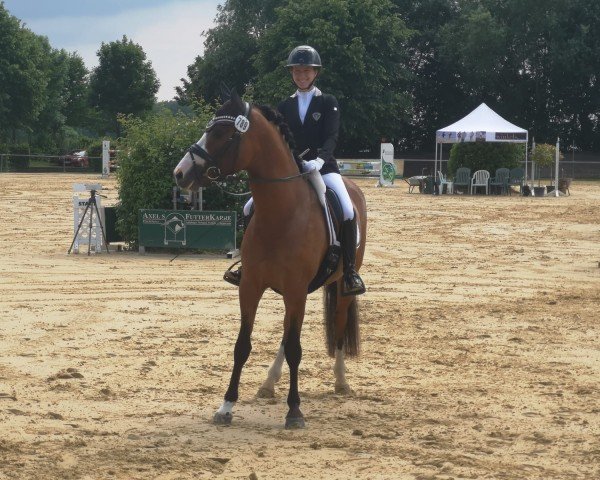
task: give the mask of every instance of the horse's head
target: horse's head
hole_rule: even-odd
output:
[[[222,105],[208,124],[201,139],[190,147],[175,169],[174,174],[177,185],[188,190],[196,190],[212,181],[237,172],[236,161],[239,155],[241,137],[250,127],[249,115],[251,107],[247,102],[243,102],[237,93],[233,91],[230,99]]]

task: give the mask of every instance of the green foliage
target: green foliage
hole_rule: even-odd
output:
[[[80,91],[87,82],[87,71],[83,65],[83,60],[77,55],[53,49],[46,38],[35,34],[23,26],[19,20],[12,16],[5,10],[4,5],[0,3],[0,140],[9,143],[17,143],[24,137],[30,144],[30,150],[46,153],[60,153],[68,142],[66,127],[66,122],[71,121],[71,125],[81,125],[84,115],[74,116],[76,102],[73,98],[79,94],[79,110],[83,109],[80,104],[87,102],[86,90]]]
[[[5,164],[4,165],[5,171],[27,171],[30,165],[30,158],[28,157],[6,155],[4,159]],[[29,145],[25,143],[0,144],[0,152],[5,153],[19,155],[30,155]]]
[[[406,45],[407,67],[412,74],[408,87],[412,102],[410,128],[404,130],[403,135],[399,140],[400,146],[407,150],[417,150],[424,147],[430,149],[432,133],[441,127],[455,121],[458,115],[472,100],[464,97],[461,89],[462,83],[457,81],[457,65],[439,52],[444,45],[441,35],[442,27],[461,14],[455,2],[445,0],[428,0],[416,2],[412,0],[394,0],[399,15],[413,32]]]
[[[342,124],[338,155],[369,147],[385,135],[407,149],[432,150],[433,133],[484,102],[508,120],[526,129],[541,142],[550,142],[558,136],[579,149],[600,151],[600,81],[600,2],[594,0],[322,0],[222,0],[214,28],[207,30],[204,51],[188,68],[188,78],[178,90],[178,100],[190,105],[199,98],[213,105],[219,96],[222,81],[260,102],[276,104],[294,88],[282,65],[292,47],[302,43],[312,44],[321,51],[325,67],[317,84],[338,97],[341,106]],[[102,45],[99,50],[100,64],[90,78],[79,55],[53,49],[46,38],[30,31],[0,3],[0,142],[7,144],[28,142],[31,152],[62,153],[73,145],[67,127],[100,137],[108,131],[118,135],[117,112],[142,116],[152,107],[159,83],[141,47],[126,39]]]
[[[453,176],[459,167],[465,167],[470,168],[472,172],[479,170],[488,170],[493,176],[497,168],[506,168],[511,169],[519,166],[525,155],[525,144],[476,142],[470,143],[457,143],[452,146],[448,163],[448,170]]]
[[[131,115],[141,115],[150,111],[155,103],[155,96],[158,91],[160,84],[150,62],[146,60],[146,55],[140,46],[123,36],[122,40],[108,43],[103,43],[98,51],[99,65],[93,70],[90,80],[90,86],[91,104],[101,112],[108,123],[107,128],[115,132],[118,138],[120,132],[117,118],[119,114]]]
[[[66,118],[66,124],[75,127],[89,125],[90,121],[91,109],[89,105],[89,94],[88,71],[81,57],[73,53],[66,53],[65,59],[67,64],[66,73],[66,79],[64,87],[65,101],[64,114]]]
[[[544,167],[553,165],[555,163],[556,155],[556,146],[548,144],[536,144],[534,149],[532,149],[531,157],[531,161],[534,162],[537,167]],[[558,154],[562,158],[562,154]]]
[[[255,78],[257,73],[252,60],[258,51],[258,40],[274,22],[275,8],[285,2],[281,0],[228,0],[218,7],[216,26],[207,31],[203,55],[197,57],[192,65],[188,66],[187,72],[189,79],[183,79],[183,87],[177,87],[177,98],[181,103],[190,104],[199,98],[210,104],[220,97],[222,82],[241,93]]]
[[[340,142],[337,150],[339,154],[346,150],[355,151],[378,144],[380,137],[399,138],[402,134],[402,127],[407,123],[410,99],[406,93],[410,75],[405,65],[407,60],[404,45],[410,34],[402,19],[395,15],[393,4],[388,0],[308,0],[303,2],[287,2],[276,10],[276,21],[259,39],[259,49],[255,63],[258,75],[255,81],[254,90],[257,100],[270,104],[277,104],[294,90],[289,72],[284,68],[289,52],[297,45],[308,44],[316,48],[320,54],[324,67],[317,83],[323,90],[336,96],[340,104],[341,118]]]
[[[212,114],[211,110],[205,106],[203,113],[192,118],[181,114],[175,115],[166,110],[148,116],[144,119],[132,116],[120,118],[124,131],[124,135],[119,144],[119,169],[117,173],[120,203],[117,214],[117,229],[126,241],[132,245],[138,242],[138,213],[140,209],[163,208],[172,208],[173,169],[184,155],[187,148],[198,140]]]
[[[46,96],[47,79],[44,74],[46,69],[44,54],[47,41],[44,37],[37,36],[22,26],[20,21],[9,14],[2,3],[0,7],[0,131],[11,129],[27,127],[36,120],[43,107]]]

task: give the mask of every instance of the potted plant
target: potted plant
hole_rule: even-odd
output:
[[[535,164],[537,172],[538,186],[533,188],[535,196],[543,196],[546,192],[546,187],[540,185],[540,172],[543,167],[550,167],[555,163],[556,148],[554,145],[546,144],[535,144],[535,147],[531,155],[531,159]],[[561,154],[560,158],[562,158]]]

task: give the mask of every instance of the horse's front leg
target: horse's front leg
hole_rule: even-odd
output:
[[[285,359],[284,342],[282,341],[276,357],[268,371],[267,377],[257,392],[257,396],[260,398],[274,398],[275,394],[275,384],[281,379],[283,363]]]
[[[230,425],[233,417],[233,408],[238,399],[238,390],[242,369],[248,358],[252,349],[251,340],[251,336],[259,300],[261,294],[254,291],[254,295],[249,294],[240,288],[241,325],[240,329],[234,350],[234,364],[228,389],[226,393],[222,404],[214,415],[213,420],[215,424]]]
[[[284,354],[290,370],[290,383],[287,401],[289,410],[286,416],[285,428],[304,428],[305,424],[304,417],[300,409],[300,398],[298,388],[298,371],[302,355],[302,351],[300,339],[302,324],[305,311],[306,292],[302,298],[295,301],[290,301],[284,297],[286,308],[286,314],[284,324]]]

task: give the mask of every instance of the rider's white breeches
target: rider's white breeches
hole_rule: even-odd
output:
[[[329,173],[322,176],[324,183],[336,193],[340,201],[342,207],[344,220],[351,220],[354,216],[353,205],[341,175],[337,173]]]

